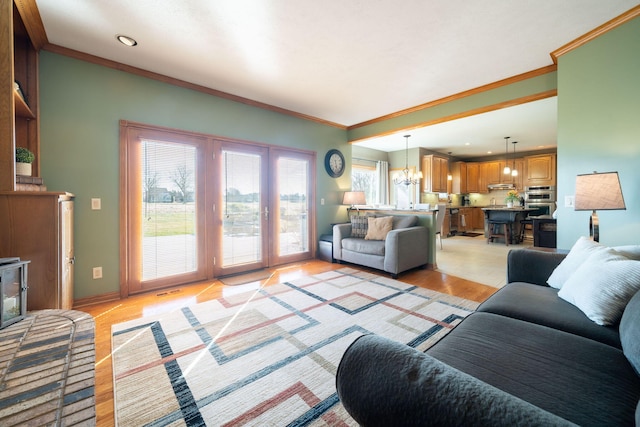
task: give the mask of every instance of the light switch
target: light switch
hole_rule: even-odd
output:
[[[99,198],[92,198],[91,201],[91,209],[94,210],[101,210],[101,199]]]
[[[565,199],[565,207],[572,208],[570,207],[575,207],[575,196],[571,195],[573,196],[565,196],[564,201]]]

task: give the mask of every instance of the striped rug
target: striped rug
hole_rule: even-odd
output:
[[[238,294],[230,294],[219,299],[180,309],[169,314],[143,318],[112,326],[115,415],[118,426],[163,426],[167,425],[208,426],[254,425],[258,426],[356,425],[340,405],[335,388],[335,373],[343,352],[360,334],[375,333],[423,350],[428,348],[477,307],[477,303],[411,285],[385,277],[348,268],[344,268]]]

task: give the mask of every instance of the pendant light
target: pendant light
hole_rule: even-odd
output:
[[[517,141],[514,141],[512,142],[513,146],[513,168],[511,172],[511,175],[514,177],[518,176],[518,172],[515,166],[516,151],[516,147]]]
[[[510,137],[506,136],[508,137],[504,137],[505,141],[505,166],[503,170],[503,174],[507,175],[511,173],[511,170],[508,164],[508,140]]]
[[[452,152],[448,152],[448,172],[447,179],[448,181],[452,181],[453,177],[452,178],[451,167],[451,156]]]

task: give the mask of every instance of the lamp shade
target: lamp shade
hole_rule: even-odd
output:
[[[362,205],[366,204],[365,192],[361,191],[345,191],[342,204],[347,205]]]
[[[575,206],[575,211],[590,210],[622,210],[626,209],[617,172],[608,172],[604,173],[598,173],[577,175],[576,181]]]

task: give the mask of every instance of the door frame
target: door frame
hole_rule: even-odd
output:
[[[309,181],[308,185],[309,197],[309,252],[284,256],[277,256],[277,247],[267,242],[276,240],[268,238],[277,234],[277,221],[270,221],[273,215],[269,213],[269,220],[264,228],[268,236],[263,240],[266,245],[263,267],[269,267],[314,258],[316,251],[317,232],[316,227],[316,151],[267,144],[139,123],[120,119],[120,267],[120,297],[125,298],[130,295],[190,283],[214,279],[220,276],[221,270],[214,265],[213,257],[218,255],[216,245],[222,237],[222,227],[214,225],[219,217],[216,212],[221,202],[220,194],[221,182],[217,174],[221,160],[217,154],[220,146],[244,146],[251,150],[266,150],[266,178],[262,184],[267,186],[266,203],[270,212],[275,212],[277,201],[272,196],[276,176],[275,163],[279,155],[285,153],[290,157],[297,157],[309,159]],[[196,198],[203,202],[198,204],[197,211],[198,266],[197,273],[184,280],[177,281],[159,279],[154,287],[145,286],[140,289],[130,289],[132,256],[137,256],[135,245],[131,245],[131,223],[136,218],[136,200],[127,191],[137,178],[128,166],[132,160],[132,156],[129,139],[144,133],[145,138],[160,140],[181,140],[196,141],[200,144],[197,161],[197,188]],[[173,134],[173,138],[166,137]],[[240,273],[240,269],[233,271]]]

